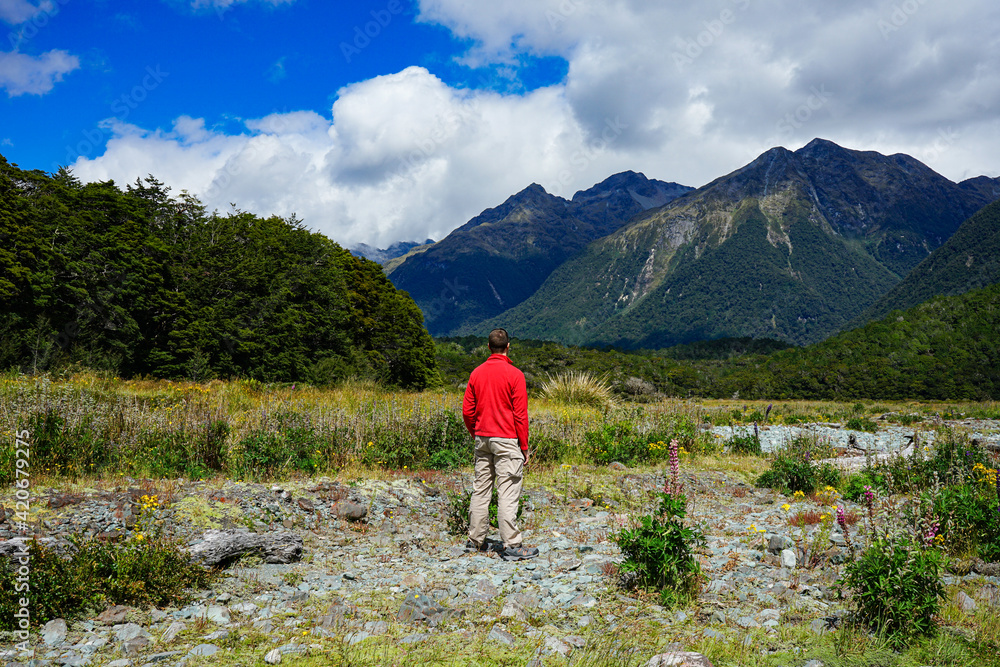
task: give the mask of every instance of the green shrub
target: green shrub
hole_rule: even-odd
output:
[[[454,535],[467,535],[469,528],[469,513],[472,491],[465,492],[448,492],[447,497],[448,504],[446,512],[446,521],[449,534]],[[498,493],[494,484],[489,509],[489,527],[498,528]],[[527,499],[527,495],[522,495],[518,504],[516,519],[520,519]]]
[[[848,429],[875,433],[878,429],[876,422],[866,417],[859,417],[855,416],[847,420],[845,427]]]
[[[188,599],[190,589],[206,587],[214,575],[211,571],[192,562],[179,543],[133,538],[120,544],[91,540],[74,542],[75,550],[70,558],[63,558],[59,553],[40,543],[29,542],[31,622],[38,627],[55,618],[73,619],[86,613],[95,612],[110,604],[163,607],[180,603]],[[12,630],[17,620],[14,614],[24,593],[16,590],[16,571],[6,566],[0,568],[0,629]]]
[[[473,456],[474,443],[467,430],[461,416],[454,412],[447,411],[439,414],[429,425],[426,437],[429,454],[426,464],[433,469],[451,469],[471,464]],[[410,465],[422,465],[424,461],[413,461]]]
[[[804,459],[797,459],[784,454],[778,454],[771,463],[771,468],[760,475],[755,486],[778,489],[787,494],[798,491],[808,494],[819,488],[827,486],[837,487],[840,483],[840,471],[830,463],[816,464]]]
[[[743,435],[736,435],[734,431],[734,434],[726,443],[730,453],[734,454],[753,455],[758,456],[762,453],[762,449],[759,437],[755,434],[748,433]]]
[[[852,602],[855,621],[882,635],[894,646],[903,647],[916,637],[933,635],[935,631],[934,617],[938,612],[945,591],[939,575],[942,568],[942,554],[934,548],[922,548],[909,542],[895,543],[879,538],[863,552],[858,560],[847,565],[846,574],[841,583],[853,592]]]
[[[565,442],[553,437],[542,434],[530,436],[531,464],[551,464],[561,461],[567,452],[568,448]]]
[[[646,459],[650,456],[646,438],[640,438],[635,432],[634,426],[628,422],[606,422],[596,429],[584,433],[583,453],[586,460],[591,463],[603,465],[616,461],[626,464],[632,464]]]
[[[661,604],[668,606],[689,600],[696,595],[700,587],[700,566],[692,549],[705,543],[704,535],[696,528],[684,526],[683,521],[686,514],[686,496],[661,493],[659,509],[652,515],[642,517],[639,526],[624,529],[613,538],[626,558],[618,567],[626,586],[659,592]]]
[[[294,456],[286,452],[284,439],[275,433],[257,430],[251,432],[237,443],[230,456],[230,467],[232,474],[241,479],[256,480],[264,479],[268,475],[273,475],[290,464]]]
[[[26,428],[30,431],[32,440],[31,457],[33,470],[44,471],[73,478],[86,474],[100,473],[111,461],[111,450],[91,427],[91,416],[85,417],[83,423],[70,427],[54,407],[45,411],[32,414],[27,421]]]
[[[974,484],[956,484],[943,487],[934,493],[928,492],[925,497],[925,502],[933,503],[934,513],[941,521],[940,531],[943,546],[949,554],[960,556],[977,556],[989,562],[1000,560],[1000,508],[993,489],[979,488]]]

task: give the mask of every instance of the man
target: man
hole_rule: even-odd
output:
[[[509,360],[509,337],[505,329],[495,329],[489,334],[488,345],[492,355],[472,372],[464,395],[463,416],[466,427],[475,440],[475,465],[474,488],[470,504],[470,524],[467,548],[485,551],[488,526],[488,513],[495,477],[498,496],[498,523],[503,546],[499,553],[506,560],[521,560],[538,556],[538,548],[523,547],[520,532],[515,523],[522,486],[524,467],[529,459],[527,400],[526,382],[523,373]]]

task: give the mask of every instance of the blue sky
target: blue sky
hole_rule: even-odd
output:
[[[0,0],[0,154],[23,167],[51,171],[66,164],[82,179],[129,182],[151,173],[177,191],[188,190],[213,209],[227,210],[230,203],[261,214],[296,215],[344,245],[438,238],[533,182],[565,198],[620,170],[696,186],[736,169],[776,144],[795,149],[818,135],[851,148],[911,154],[953,180],[1000,171],[1000,9],[993,0],[899,1],[844,0],[833,5],[797,0],[714,0],[698,3],[568,0],[392,0],[348,3],[313,0]]]

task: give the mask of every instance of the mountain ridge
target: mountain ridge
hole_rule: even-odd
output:
[[[499,317],[460,329],[457,333],[480,333],[501,324],[520,336],[576,344],[655,348],[716,337],[768,336],[796,344],[817,342],[839,330],[892,288],[904,275],[950,236],[968,216],[988,201],[988,181],[955,184],[908,155],[851,150],[818,137],[796,151],[773,147],[748,164],[658,208],[641,213],[617,231],[593,243],[555,270],[531,297]]]

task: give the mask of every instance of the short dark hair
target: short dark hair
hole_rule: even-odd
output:
[[[504,351],[509,345],[509,336],[506,330],[502,328],[498,328],[491,331],[488,338],[488,345],[491,353],[499,353]]]

